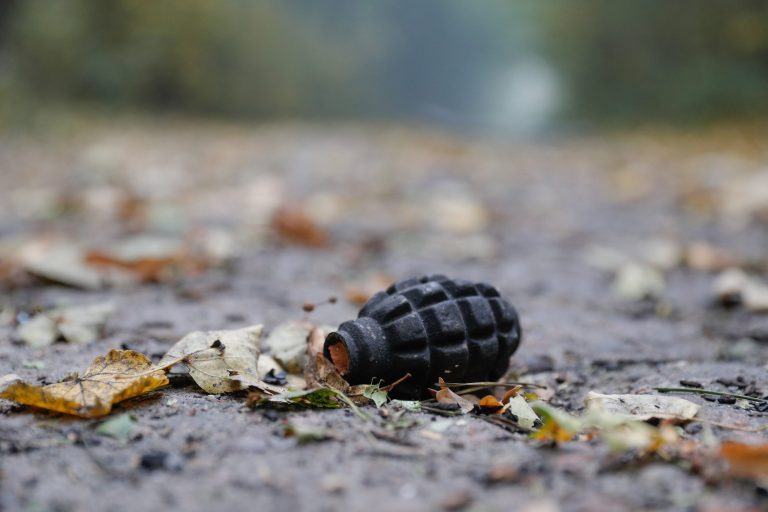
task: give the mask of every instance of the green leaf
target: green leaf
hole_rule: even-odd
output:
[[[421,412],[422,409],[420,401],[416,401],[400,400],[396,399],[389,402],[393,405],[401,407],[406,410],[410,412]]]
[[[266,399],[266,402],[292,404],[312,408],[340,408],[341,406],[338,400],[338,394],[333,390],[329,388],[318,388],[318,389],[288,392],[272,396]]]
[[[302,444],[336,439],[335,435],[330,430],[304,425],[299,422],[290,422],[283,425],[283,436],[296,438],[299,443]]]
[[[95,430],[99,434],[114,438],[115,440],[126,442],[137,423],[136,417],[129,413],[123,413],[99,424]]]
[[[584,427],[584,424],[582,420],[569,414],[563,410],[551,406],[541,401],[537,401],[530,404],[534,412],[545,422],[550,421],[559,425],[571,432],[577,433],[582,431]]]
[[[537,424],[542,424],[536,413],[533,409],[522,396],[518,395],[510,399],[508,409],[508,411],[517,417],[517,423],[522,427],[530,430],[535,428]]]
[[[386,403],[388,398],[387,391],[383,390],[378,384],[372,384],[365,387],[363,391],[363,396],[373,401],[377,408],[379,408]]]

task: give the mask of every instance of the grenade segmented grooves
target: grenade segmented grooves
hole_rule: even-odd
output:
[[[324,353],[350,384],[367,384],[377,378],[389,384],[409,373],[411,377],[396,386],[391,393],[392,397],[408,399],[427,398],[429,387],[434,387],[440,376],[450,382],[495,381],[505,373],[509,365],[509,359],[520,343],[521,329],[516,311],[492,285],[450,279],[441,274],[399,281],[383,292],[377,293],[362,307],[356,320],[345,322],[325,339]]]

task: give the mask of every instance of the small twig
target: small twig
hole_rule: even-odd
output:
[[[531,383],[511,381],[503,382],[494,382],[488,381],[486,382],[453,383],[443,383],[444,386],[449,387],[479,387],[477,386],[486,387],[512,387],[519,386],[544,389],[548,386]]]
[[[422,401],[421,407],[422,411],[440,415],[445,416],[460,416],[464,414],[460,409],[452,410],[438,408],[425,405]]]
[[[330,390],[349,406],[358,417],[365,421],[370,421],[370,417],[365,413],[344,393],[338,390],[331,388],[325,388]]]
[[[469,387],[464,389],[456,390],[458,391],[462,394],[475,394],[476,392],[485,390],[487,393],[488,387],[486,386],[478,386],[474,387]]]
[[[722,396],[758,402],[767,402],[763,399],[744,395],[698,388],[674,387],[656,387],[655,390],[662,393],[680,392],[681,393],[690,393],[702,395],[709,395]]]
[[[407,379],[412,377],[411,373],[406,373],[405,375],[394,382],[380,389],[388,393],[395,387]]]
[[[516,422],[511,420],[500,415],[481,415],[477,417],[509,432],[516,433],[522,433],[529,434],[534,431],[521,426]]]
[[[725,429],[742,431],[747,432],[755,433],[764,431],[768,429],[768,425],[764,425],[759,427],[750,427],[734,425],[726,424],[712,421],[708,420],[698,419],[694,418],[693,420],[701,423],[714,426]]]

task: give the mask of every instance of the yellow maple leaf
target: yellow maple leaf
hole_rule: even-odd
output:
[[[12,374],[0,378],[0,397],[22,404],[83,417],[94,417],[106,415],[111,411],[113,404],[153,390],[168,384],[168,380],[163,370],[152,370],[152,363],[145,355],[129,350],[111,350],[107,355],[95,358],[84,374],[55,384],[41,386],[25,383],[19,376]]]

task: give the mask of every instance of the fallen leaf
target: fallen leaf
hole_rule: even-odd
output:
[[[338,328],[327,325],[323,325],[321,326],[314,326],[308,335],[307,348],[307,355],[309,360],[314,359],[317,354],[322,354],[325,340],[329,333],[334,331]]]
[[[768,285],[767,285],[760,281],[752,281],[744,292],[743,297],[743,301],[746,308],[750,311],[757,313],[768,313]]]
[[[646,240],[638,247],[637,252],[643,261],[658,270],[665,271],[669,270],[678,266],[683,258],[683,248],[678,241],[663,238]]]
[[[421,402],[416,400],[412,401],[395,399],[390,402],[390,406],[397,407],[401,407],[405,410],[411,412],[421,412],[422,408],[421,407]]]
[[[137,423],[136,417],[130,413],[123,413],[107,420],[101,423],[96,427],[95,431],[99,434],[110,437],[123,442],[127,440]]]
[[[70,243],[45,240],[38,240],[27,244],[21,249],[17,257],[21,266],[30,274],[58,283],[87,290],[94,290],[102,288],[105,283],[102,275],[97,271],[86,264],[84,259],[85,251],[81,248]]]
[[[373,384],[365,386],[362,394],[366,398],[370,399],[375,404],[377,408],[381,408],[387,401],[388,397],[387,395],[387,391],[381,388],[379,384]]]
[[[465,509],[472,503],[473,499],[472,495],[467,490],[455,490],[446,492],[444,497],[440,501],[440,507],[446,511],[457,511]]]
[[[752,220],[764,218],[768,209],[768,173],[760,172],[756,173],[735,176],[724,183],[719,195],[720,209],[725,218],[735,227],[742,227]]]
[[[439,379],[440,390],[435,394],[435,399],[438,403],[447,404],[457,404],[464,415],[470,412],[476,407],[473,403],[457,394],[445,385],[445,380],[441,377]]]
[[[264,347],[269,349],[271,355],[287,372],[296,374],[302,373],[305,367],[309,336],[314,326],[312,323],[305,321],[291,321],[279,325],[272,330],[269,335],[263,343]]]
[[[501,401],[500,401],[502,405],[508,403],[508,401],[518,395],[524,386],[518,385],[507,390],[502,397]],[[537,398],[539,396],[534,394]]]
[[[346,393],[350,392],[350,386],[347,382],[336,369],[332,362],[325,358],[322,353],[319,353],[306,365],[304,373],[306,381],[308,387],[312,388],[321,387],[328,387]]]
[[[111,411],[113,404],[153,390],[168,384],[168,380],[163,370],[154,370],[151,362],[145,355],[129,350],[111,350],[107,355],[96,357],[83,375],[51,385],[39,386],[25,383],[16,375],[7,375],[0,379],[0,397],[22,404],[84,417],[94,417],[106,415]]]
[[[283,436],[295,438],[301,444],[326,441],[338,439],[338,434],[331,430],[313,425],[305,421],[299,420],[294,420],[283,425]]]
[[[737,260],[730,254],[723,249],[711,245],[705,242],[694,242],[687,247],[685,254],[685,263],[692,269],[707,272],[717,272],[722,271],[737,264]]]
[[[591,391],[587,394],[586,403],[588,411],[593,410],[601,411],[625,419],[644,421],[655,418],[662,419],[670,419],[680,422],[688,421],[694,418],[701,406],[682,398],[658,395],[622,394],[607,395]]]
[[[512,397],[504,407],[504,411],[512,414],[517,417],[517,423],[522,427],[531,430],[542,425],[541,420],[528,402],[521,396],[518,395],[513,397]]]
[[[495,413],[499,412],[505,405],[502,403],[492,395],[487,395],[480,399],[477,405],[484,411]]]
[[[617,272],[613,285],[615,293],[622,299],[632,301],[637,301],[649,298],[658,298],[664,290],[664,279],[662,274],[658,270],[647,264],[633,263],[629,263],[620,267]]]
[[[424,216],[424,222],[433,224],[436,229],[452,234],[459,235],[473,234],[485,230],[490,222],[491,214],[482,200],[469,191],[448,189],[443,190],[435,190],[420,203],[420,211]]]
[[[113,305],[108,303],[83,306],[58,308],[45,312],[39,313],[18,327],[17,334],[22,341],[31,346],[37,348],[48,346],[61,338],[71,343],[78,344],[90,343],[97,340],[103,333],[106,324],[114,309]]]
[[[661,450],[678,442],[679,437],[674,427],[668,423],[664,423],[657,428],[642,421],[630,420],[623,418],[608,418],[604,415],[602,420],[593,417],[594,427],[601,428],[600,437],[612,451],[620,453],[632,450],[641,450],[646,453],[656,453],[663,454]],[[602,428],[599,423],[603,423]]]
[[[276,210],[272,218],[271,223],[272,230],[276,234],[283,240],[287,242],[314,248],[320,248],[329,246],[329,237],[325,230],[320,227],[298,206],[282,206]]]
[[[85,263],[104,272],[115,270],[131,274],[140,282],[162,282],[182,273],[194,273],[203,270],[207,265],[206,260],[191,253],[180,240],[171,238],[146,236],[137,236],[123,240],[106,250],[91,249],[84,256]]]
[[[275,375],[277,375],[284,371],[283,369],[275,359],[268,355],[260,354],[257,360],[257,374],[262,378],[271,372]]]
[[[18,326],[16,333],[17,337],[28,345],[35,348],[39,348],[51,345],[61,336],[54,320],[45,314],[38,314]]]
[[[768,482],[768,444],[752,445],[731,441],[723,442],[720,448],[720,456],[728,462],[730,474],[736,477],[753,480],[764,485]]]
[[[147,258],[138,260],[128,261],[122,260],[115,257],[106,252],[95,250],[91,250],[85,256],[85,262],[89,265],[102,271],[112,268],[117,269],[135,274],[138,281],[144,283],[161,282],[168,279],[176,262],[175,258],[159,258],[151,259]]]
[[[297,391],[290,391],[265,398],[258,403],[275,403],[290,404],[310,408],[340,408],[341,404],[338,393],[334,390],[327,388],[316,389]]]
[[[506,464],[498,464],[491,467],[485,475],[485,479],[489,484],[506,483],[511,483],[519,481],[521,477],[521,470],[514,466]]]
[[[531,435],[531,439],[556,444],[561,444],[572,440],[582,429],[583,425],[580,419],[572,416],[561,410],[541,402],[535,402],[530,404],[535,413],[540,417],[543,423],[541,427]]]
[[[719,274],[713,283],[713,292],[718,301],[725,305],[730,305],[741,304],[747,309],[753,312],[763,313],[768,312],[768,286],[761,280],[751,276],[739,269],[735,268],[731,268]]]
[[[258,371],[258,350],[262,329],[261,324],[240,329],[202,332],[197,330],[185,336],[168,351],[158,364],[158,368],[168,368],[179,363],[185,364],[189,369],[190,375],[201,388],[207,392],[217,394],[237,391],[253,386],[270,393],[282,393],[284,388],[263,382]]]

